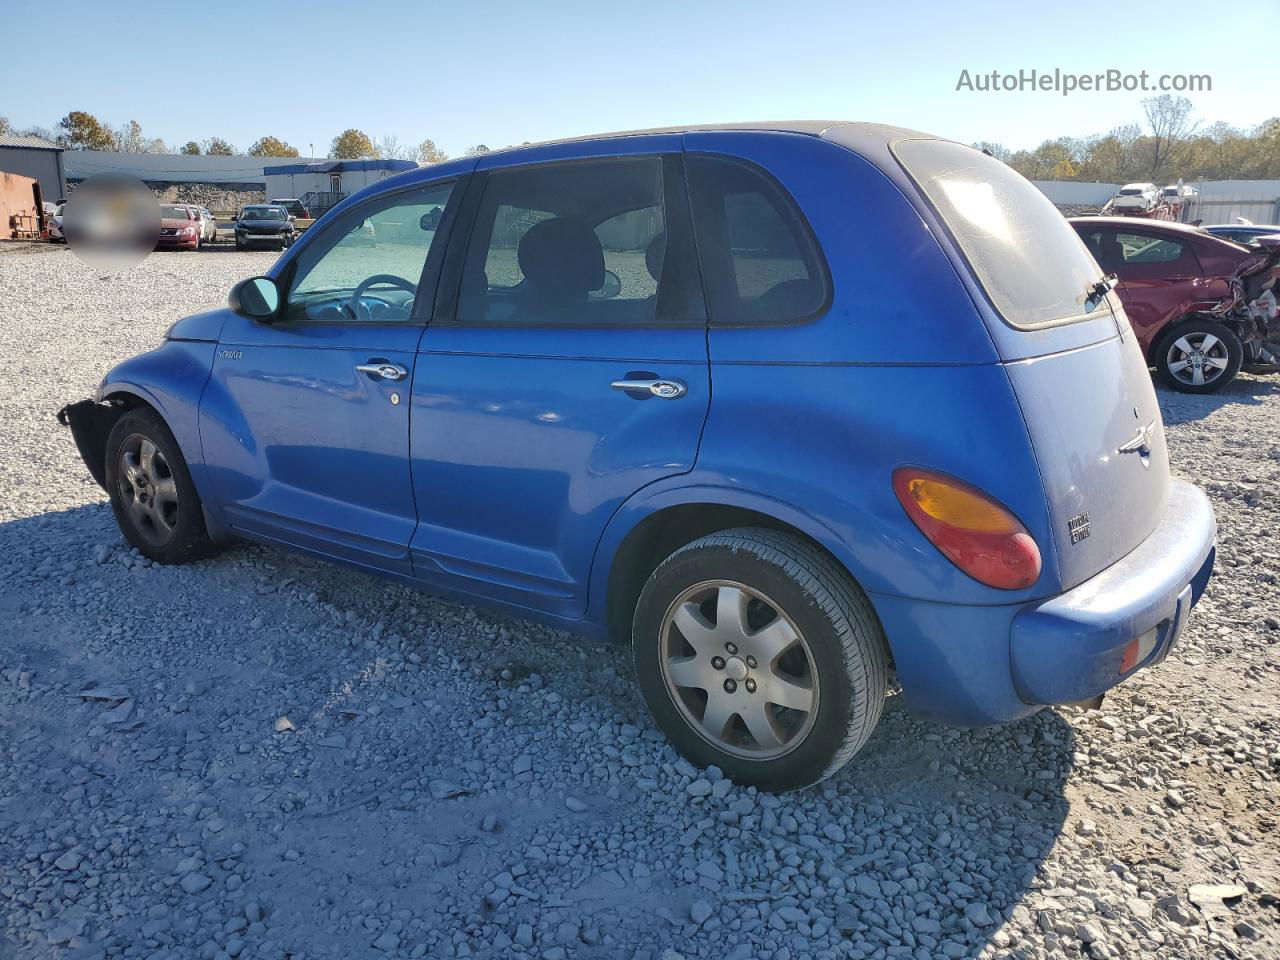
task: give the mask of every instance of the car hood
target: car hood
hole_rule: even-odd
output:
[[[176,321],[166,332],[166,339],[175,340],[216,342],[229,311],[225,307],[192,315]]]
[[[168,218],[162,218],[160,223],[162,228],[179,228],[196,225],[194,221],[188,219]]]

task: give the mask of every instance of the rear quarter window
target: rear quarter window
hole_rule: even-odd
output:
[[[698,252],[712,323],[790,323],[812,318],[822,312],[828,300],[829,278],[817,243],[796,204],[774,180],[750,164],[725,157],[691,154],[686,162]]]
[[[1089,288],[1100,279],[1099,270],[1078,236],[1057,209],[1033,184],[1002,162],[975,149],[953,142],[921,139],[899,141],[892,146],[894,154],[948,228],[991,303],[1007,322],[1018,327],[1034,327],[1079,318],[1089,312]]]

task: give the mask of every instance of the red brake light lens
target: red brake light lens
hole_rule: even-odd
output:
[[[1001,504],[972,486],[951,476],[917,468],[899,468],[893,475],[894,490],[905,511],[924,536],[958,568],[977,581],[998,589],[1017,590],[1031,586],[1039,577],[1042,565],[1038,546],[1019,520]]]

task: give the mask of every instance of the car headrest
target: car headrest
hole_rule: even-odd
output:
[[[521,238],[518,248],[518,264],[530,286],[539,292],[558,294],[584,294],[603,287],[605,276],[604,256],[602,246],[595,232],[579,221],[567,218],[555,218],[537,223]]]
[[[645,256],[646,268],[655,282],[661,282],[661,272],[667,244],[666,232],[662,231],[655,235],[646,247]]]

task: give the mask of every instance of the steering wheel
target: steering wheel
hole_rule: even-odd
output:
[[[364,319],[361,313],[367,313],[368,309],[363,303],[363,295],[373,286],[383,284],[394,286],[406,291],[416,297],[417,285],[408,280],[391,274],[378,274],[367,278],[359,283],[352,293],[348,305],[348,310],[355,319]]]

